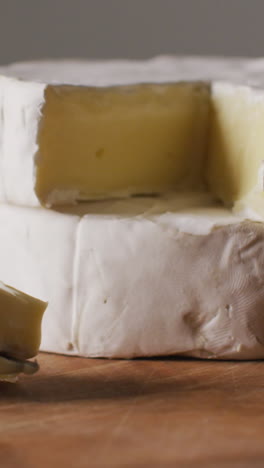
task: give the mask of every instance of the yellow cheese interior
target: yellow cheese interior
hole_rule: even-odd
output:
[[[148,194],[181,189],[198,189],[202,185],[206,153],[209,100],[209,90],[207,84],[179,83],[175,84],[125,86],[108,88],[95,88],[64,86],[50,86],[46,88],[45,103],[42,110],[43,116],[39,130],[36,187],[37,196],[45,202],[53,191],[78,190],[78,199],[92,199],[135,194]]]
[[[8,286],[4,285],[0,287],[0,355],[23,360],[36,356],[40,345],[41,333],[41,322],[44,311],[47,305],[46,303]],[[3,373],[0,360],[0,374]]]
[[[93,88],[69,86],[47,86],[45,93],[45,103],[42,109],[42,119],[39,127],[38,142],[39,147],[36,172],[36,193],[43,204],[49,204],[50,195],[72,191],[78,200],[85,200],[128,196],[138,194],[158,194],[170,191],[208,190],[228,206],[232,206],[239,200],[248,199],[259,205],[264,201],[263,191],[258,184],[260,167],[264,158],[264,99],[259,92],[248,87],[216,83],[211,87],[204,83],[173,83],[156,85],[147,84],[104,88]]]
[[[260,183],[259,171],[264,157],[264,97],[259,96],[257,92],[247,87],[226,85],[215,85],[212,96],[211,126],[207,175],[210,190],[226,204],[232,205],[237,201],[249,196],[253,199],[255,194],[260,193],[262,189]]]

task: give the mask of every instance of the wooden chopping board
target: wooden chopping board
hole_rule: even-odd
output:
[[[172,359],[138,360],[133,361],[88,359],[42,354],[38,357],[42,370],[35,376],[22,378],[17,385],[0,383],[0,468],[80,468],[95,467],[144,468],[203,467],[244,468],[264,467],[264,362],[221,362]]]

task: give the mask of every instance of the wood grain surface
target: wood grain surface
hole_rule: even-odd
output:
[[[92,467],[143,468],[204,467],[245,468],[264,467],[264,362],[221,362],[174,359],[137,360],[133,361],[86,359],[43,354],[38,357],[42,370],[35,376],[22,378],[17,385],[0,383],[0,468],[83,468]]]

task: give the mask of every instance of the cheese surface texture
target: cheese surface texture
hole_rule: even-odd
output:
[[[5,282],[50,303],[43,319],[42,350],[83,356],[128,358],[142,356],[184,354],[196,357],[244,359],[264,358],[263,310],[264,304],[264,174],[264,98],[263,60],[181,58],[162,57],[144,62],[123,61],[105,62],[64,61],[17,64],[0,68],[0,276]]]
[[[264,60],[160,57],[147,61],[138,62],[132,61],[90,62],[82,61],[57,61],[16,64],[0,68],[0,174],[0,199],[5,202],[29,206],[71,204],[78,201],[124,196],[205,189],[229,206],[246,201],[254,205],[261,200],[263,188],[259,183],[259,173],[262,169],[262,152],[263,92],[258,89],[264,85],[263,74]]]
[[[207,194],[191,194],[187,196],[174,195],[160,198],[142,198],[81,204],[77,207],[63,208],[58,211],[0,205],[0,246],[0,276],[28,293],[50,301],[43,320],[41,350],[86,356],[111,357],[127,357],[175,354],[186,354],[198,357],[243,359],[244,358],[264,358],[264,337],[262,323],[262,314],[264,302],[264,228],[262,223],[246,220],[215,204]]]
[[[37,363],[25,361],[37,355],[40,344],[41,338],[41,322],[43,314],[47,306],[47,303],[0,282],[0,380],[8,380],[20,373],[34,373],[38,368]]]

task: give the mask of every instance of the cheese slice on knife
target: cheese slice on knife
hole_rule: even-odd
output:
[[[47,306],[47,303],[28,295],[1,282],[0,283],[0,380],[12,380],[20,373],[32,374],[38,370],[38,366],[36,362],[27,361],[27,359],[34,357],[38,353],[41,337],[41,322],[43,314]]]
[[[85,356],[130,358],[137,356],[184,354],[199,357],[240,359],[245,358],[264,358],[263,308],[264,304],[264,227],[262,223],[236,216],[228,210],[216,205],[208,195],[195,193],[187,196],[172,195],[155,199],[146,197],[123,200],[88,203],[58,211],[0,205],[0,277],[29,293],[50,302],[43,320],[42,350]]]

